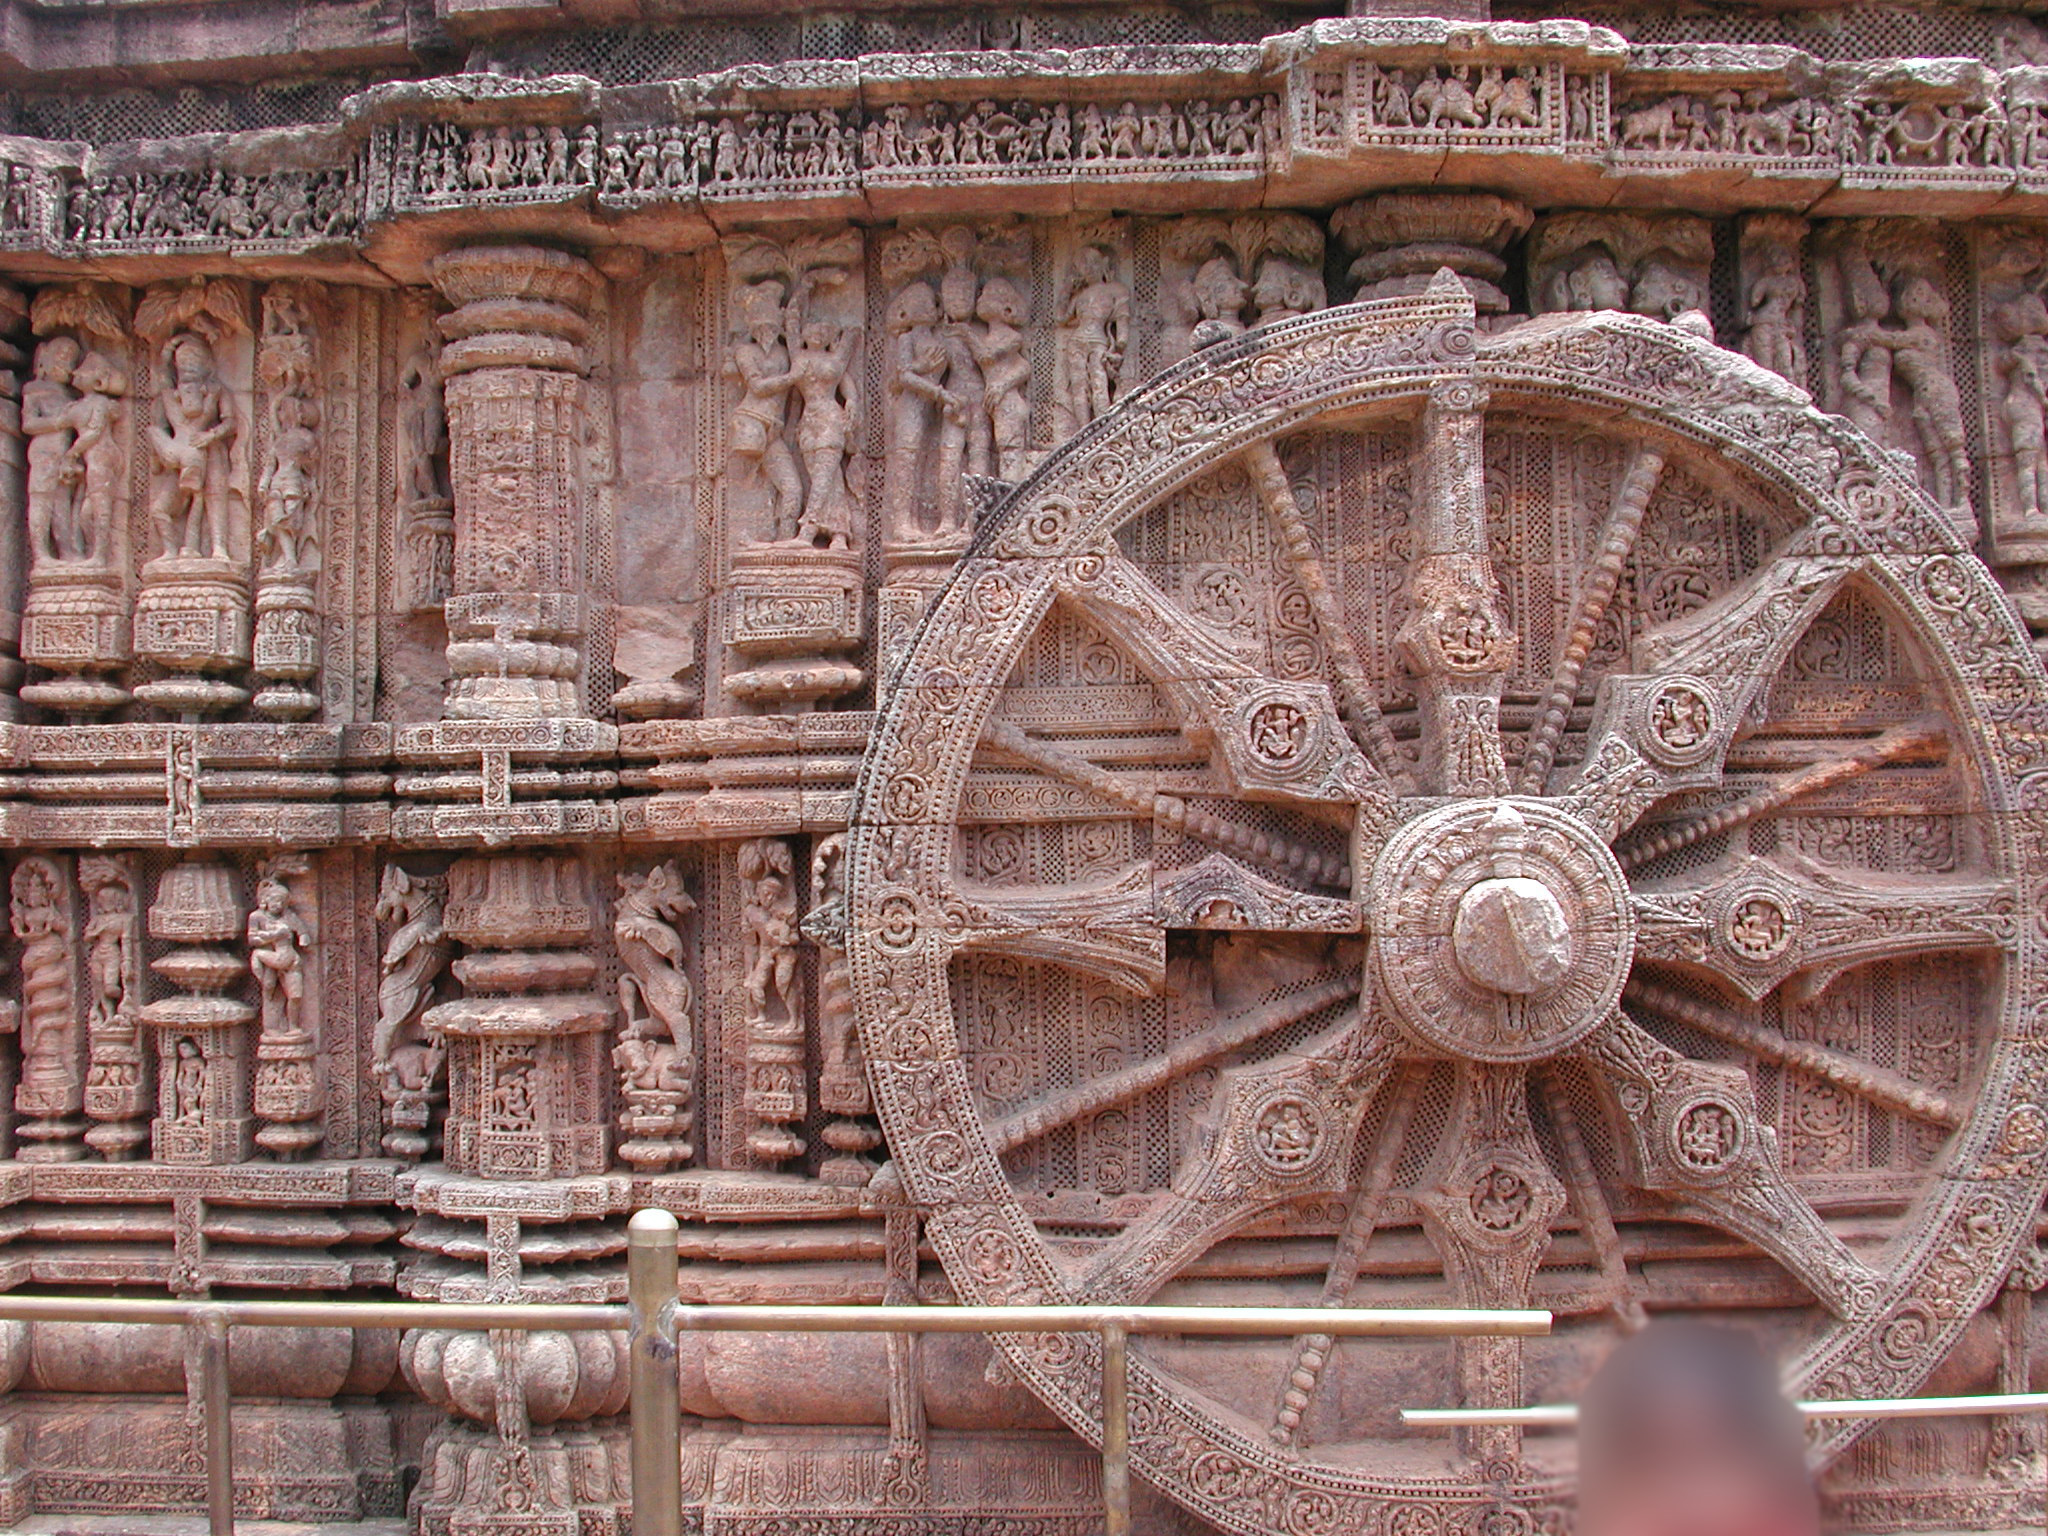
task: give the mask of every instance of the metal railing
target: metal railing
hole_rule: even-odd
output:
[[[0,1295],[0,1321],[179,1324],[192,1332],[201,1364],[193,1395],[202,1420],[210,1536],[234,1536],[229,1330],[236,1326],[622,1331],[628,1333],[633,1527],[636,1536],[681,1536],[680,1393],[675,1341],[681,1331],[921,1333],[1095,1333],[1102,1341],[1102,1491],[1106,1536],[1128,1536],[1130,1525],[1128,1338],[1134,1335],[1398,1337],[1538,1336],[1550,1331],[1549,1311],[1524,1310],[1120,1306],[708,1305],[680,1303],[677,1218],[664,1210],[642,1210],[628,1222],[627,1305],[424,1302],[199,1300]]]
[[[627,1304],[203,1300],[0,1295],[0,1321],[183,1324],[192,1337],[200,1369],[190,1389],[200,1411],[210,1536],[234,1536],[230,1327],[269,1326],[627,1332],[634,1536],[679,1536],[682,1529],[680,1461],[681,1411],[675,1342],[680,1332],[1096,1333],[1102,1341],[1102,1491],[1106,1536],[1127,1536],[1130,1529],[1128,1342],[1131,1335],[1398,1337],[1538,1336],[1550,1332],[1552,1314],[1537,1310],[1125,1306],[711,1305],[679,1301],[678,1222],[665,1210],[637,1212],[628,1223]],[[1800,1402],[1797,1408],[1811,1417],[1897,1418],[2048,1413],[2048,1392],[1972,1396]],[[1572,1404],[1519,1408],[1403,1409],[1400,1420],[1415,1428],[1501,1425],[1569,1429],[1578,1417]]]

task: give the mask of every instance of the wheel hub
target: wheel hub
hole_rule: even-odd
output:
[[[1563,906],[1543,883],[1520,875],[1481,880],[1459,900],[1452,932],[1453,953],[1460,971],[1474,983],[1505,994],[1527,996],[1550,991],[1568,974],[1572,955],[1571,935]]]
[[[1426,1045],[1461,1058],[1500,1063],[1535,1061],[1555,1056],[1585,1038],[1612,1010],[1629,967],[1634,933],[1624,876],[1604,842],[1570,816],[1541,801],[1517,798],[1454,803],[1427,811],[1394,834],[1379,862],[1371,886],[1373,961],[1381,993],[1404,1028]]]

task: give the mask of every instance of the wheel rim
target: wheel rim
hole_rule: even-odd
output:
[[[1636,1303],[1606,1192],[1617,1180],[1669,1219],[1728,1232],[1765,1252],[1816,1299],[1792,1379],[1820,1396],[1914,1391],[2004,1276],[2041,1200],[2048,1129],[2031,905],[2048,680],[1988,576],[1883,453],[1779,380],[1674,328],[1619,315],[1556,316],[1480,340],[1463,293],[1439,288],[1423,299],[1333,309],[1213,347],[1148,386],[1055,455],[998,507],[919,629],[864,764],[850,837],[853,981],[888,1143],[954,1287],[970,1301],[1143,1300],[1247,1225],[1315,1199],[1340,1201],[1323,1299],[1354,1299],[1359,1256],[1392,1202],[1404,1202],[1435,1252],[1449,1300],[1526,1305],[1561,1216],[1577,1223],[1622,1310]],[[1557,1464],[1503,1429],[1472,1433],[1461,1457],[1412,1464],[1306,1431],[1332,1347],[1310,1339],[1290,1347],[1291,1369],[1235,1397],[1164,1351],[1132,1359],[1133,1465],[1184,1504],[1230,1530],[1517,1530],[1569,1496]],[[962,967],[1086,977],[1089,998],[1169,995],[1169,938],[1226,928],[1340,946],[1366,928],[1365,952],[1164,1045],[1112,1025],[1110,1055],[1020,1086],[978,1000],[956,1018]],[[1553,637],[1516,677],[1517,629],[1539,610],[1495,572],[1485,438],[1493,421],[1554,423],[1596,411],[1622,452]],[[1694,853],[1854,779],[1945,762],[1973,812],[1967,858],[1918,884],[1786,852],[1719,854],[1705,877],[1684,872]],[[1328,569],[1275,445],[1405,425],[1417,438],[1400,603],[1361,619]],[[1761,1023],[1752,1011],[1948,948],[1967,952],[1983,993],[1951,1086]],[[1015,1176],[1020,1151],[1186,1079],[1194,1061],[1219,1074],[1203,1131],[1160,1187],[1106,1202],[1098,1237],[1067,1238]],[[1784,1166],[1755,1081],[1775,1070],[1933,1140],[1882,1240],[1847,1243]],[[1176,778],[1006,711],[1003,691],[1058,602],[1161,698],[1204,762]],[[1802,763],[1731,777],[1734,748],[1771,736],[1771,685],[1860,603],[1907,639],[1932,709],[1845,729]],[[1263,661],[1235,642],[1228,568],[1164,589],[1116,537],[1222,474],[1240,478],[1285,561],[1293,626],[1268,624]],[[1663,605],[1629,561],[1666,475],[1729,474],[1782,524],[1740,578]],[[963,862],[964,827],[1062,800],[1200,855],[1118,854],[1087,880],[1005,887]],[[1005,1361],[1076,1431],[1099,1436],[1098,1353],[1085,1337],[1001,1338]],[[1459,1347],[1449,1380],[1468,1403],[1523,1399],[1521,1345],[1477,1340]],[[1449,1117],[1418,1177],[1406,1137],[1434,1097]],[[1842,1450],[1860,1426],[1829,1426],[1816,1455]],[[1032,1016],[1025,992],[995,1015]]]

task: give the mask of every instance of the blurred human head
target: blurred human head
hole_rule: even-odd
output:
[[[1749,1335],[1701,1324],[1664,1320],[1621,1343],[1600,1368],[1581,1398],[1579,1429],[1580,1497],[1578,1536],[1818,1536],[1818,1504],[1806,1463],[1803,1419],[1781,1392],[1775,1367]]]

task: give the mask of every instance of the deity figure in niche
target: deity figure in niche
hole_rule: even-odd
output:
[[[1127,285],[1111,276],[1111,253],[1099,245],[1085,244],[1076,252],[1070,297],[1060,321],[1056,353],[1056,401],[1070,435],[1109,411],[1115,402],[1131,325],[1131,295]]]
[[[795,435],[807,482],[795,536],[800,541],[818,548],[845,549],[851,544],[855,509],[844,472],[858,404],[848,373],[859,332],[814,318],[804,320],[790,347],[789,377],[803,407]]]
[[[743,394],[734,407],[730,436],[733,458],[750,467],[768,487],[771,503],[771,539],[793,538],[805,498],[802,477],[786,438],[792,377],[790,353],[784,338],[783,288],[776,282],[759,282],[742,289],[737,300],[744,326],[744,338],[734,341],[724,371],[739,382]]]
[[[302,573],[318,567],[318,542],[314,519],[314,483],[319,442],[314,428],[319,414],[312,401],[295,395],[281,395],[275,403],[277,431],[273,440],[271,460],[257,489],[262,516],[258,540],[266,573]]]
[[[311,930],[291,907],[289,887],[276,877],[267,877],[259,883],[256,906],[246,923],[250,968],[257,981],[261,1002],[261,1033],[268,1038],[302,1034],[300,1014],[303,1006],[305,948],[312,943]]]
[[[968,335],[980,374],[996,473],[1004,481],[1021,481],[1028,468],[1029,394],[1030,361],[1025,351],[1025,304],[1020,291],[1006,278],[995,277],[983,285],[974,310],[980,323]]]
[[[887,318],[892,366],[886,388],[890,397],[887,440],[888,522],[892,538],[915,539],[931,537],[920,516],[920,469],[925,450],[932,441],[936,414],[964,415],[964,404],[947,389],[945,381],[949,351],[937,332],[938,306],[929,284],[915,281],[895,297]]]
[[[147,437],[160,469],[149,510],[164,557],[226,559],[230,554],[228,509],[231,454],[236,428],[210,345],[194,333],[180,333],[166,343],[161,357],[165,382],[157,401],[157,417]]]
[[[27,502],[29,545],[32,563],[37,566],[70,558],[77,542],[75,506],[81,467],[75,451],[77,393],[71,385],[83,350],[71,336],[59,335],[43,342],[35,351],[32,374],[20,390],[21,427],[27,438]]]

